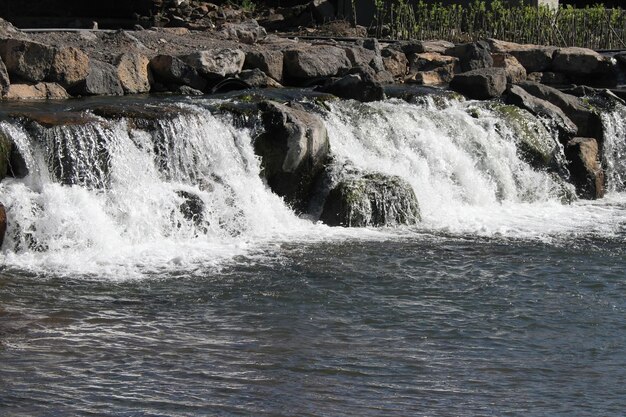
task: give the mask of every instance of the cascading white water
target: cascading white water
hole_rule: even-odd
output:
[[[332,148],[339,166],[347,164],[362,170],[397,175],[409,181],[415,190],[422,212],[422,227],[456,233],[500,234],[507,236],[532,236],[581,230],[600,230],[604,233],[612,233],[619,223],[614,217],[597,216],[591,203],[582,201],[572,205],[563,205],[560,200],[564,186],[554,175],[534,169],[519,157],[515,133],[499,115],[483,106],[478,117],[472,107],[479,104],[470,102],[450,102],[443,108],[429,100],[423,106],[393,100],[366,104],[346,101],[330,103],[331,111],[325,116]]]
[[[196,258],[208,262],[242,253],[249,241],[296,230],[309,223],[298,219],[280,198],[269,192],[259,175],[259,162],[253,151],[249,132],[239,129],[199,108],[191,108],[176,118],[159,121],[156,133],[128,128],[127,121],[92,123],[82,126],[62,126],[49,129],[39,138],[30,137],[24,129],[3,122],[0,128],[15,140],[25,155],[31,174],[24,180],[5,179],[0,185],[0,194],[10,216],[9,228],[3,248],[7,263],[37,269],[42,266],[64,272],[101,273],[103,268],[132,264],[151,269],[173,263],[192,263]],[[189,194],[204,205],[200,218],[189,219],[182,209]],[[123,267],[119,273],[128,274]]]
[[[626,106],[616,103],[614,108],[609,111],[605,111],[601,113],[604,128],[605,136],[603,144],[603,157],[605,168],[607,187],[607,192],[621,192],[626,191]]]
[[[0,132],[12,138],[27,163],[30,174],[24,179],[5,178],[0,184],[0,199],[9,210],[9,228],[0,256],[0,265],[35,271],[125,278],[174,270],[191,270],[221,262],[277,242],[338,238],[377,238],[427,232],[532,238],[584,232],[613,234],[626,212],[622,199],[609,206],[601,202],[577,202],[568,206],[559,200],[564,187],[553,175],[534,169],[519,157],[515,130],[490,109],[481,107],[479,117],[468,110],[472,103],[450,103],[443,108],[431,102],[420,105],[391,100],[366,104],[349,101],[330,103],[330,111],[323,115],[328,130],[336,167],[348,164],[361,170],[396,175],[411,183],[421,207],[422,221],[418,226],[384,230],[331,228],[296,216],[260,179],[260,162],[254,153],[250,131],[236,126],[227,116],[216,116],[199,105],[181,104],[181,114],[154,122],[149,128],[136,126],[127,120],[112,121],[98,118],[86,124],[59,126],[34,132],[19,124],[0,122]],[[620,154],[608,149],[624,149],[623,128],[615,115],[615,146],[609,141],[604,153]],[[617,175],[623,175],[623,166],[612,158]]]

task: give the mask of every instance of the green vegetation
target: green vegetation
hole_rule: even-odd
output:
[[[375,0],[376,8],[375,32],[378,37],[388,37],[402,39],[443,39],[455,42],[464,42],[491,37],[513,42],[565,46],[577,46],[598,49],[626,48],[626,9],[608,9],[601,5],[588,6],[584,8],[574,8],[570,6],[562,6],[557,9],[525,5],[513,7],[507,5],[501,0],[494,0],[490,2],[483,0],[475,0],[468,6],[454,5],[444,6],[440,3],[426,4],[421,0],[417,2],[406,0]]]

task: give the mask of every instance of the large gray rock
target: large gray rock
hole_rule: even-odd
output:
[[[186,85],[198,90],[203,91],[207,86],[207,81],[199,75],[196,69],[184,62],[180,59],[169,55],[158,55],[150,60],[150,68],[156,80],[165,84]]]
[[[338,47],[327,45],[314,45],[305,49],[292,49],[284,52],[284,76],[291,79],[298,80],[312,79],[332,76],[343,75],[350,69],[352,65],[344,49]]]
[[[124,53],[117,57],[116,62],[116,68],[117,74],[123,89],[126,94],[148,93],[152,87],[150,82],[151,76],[149,66],[150,60],[144,54],[129,52],[131,53]]]
[[[552,71],[573,74],[589,75],[590,74],[606,72],[610,69],[610,59],[604,57],[598,53],[590,49],[574,47],[560,48],[556,50],[553,56],[552,67]]]
[[[448,49],[455,47],[454,43],[448,41],[440,40],[430,40],[428,41],[410,41],[400,42],[396,45],[402,52],[408,55],[412,53],[425,53],[432,52],[436,53],[445,54]]]
[[[279,83],[259,69],[255,68],[256,69],[242,71],[238,76],[238,78],[246,83],[249,87],[254,88],[279,88],[283,86]]]
[[[491,51],[495,53],[507,53],[514,56],[525,69],[528,73],[548,71],[552,65],[553,55],[557,48],[555,47],[534,45],[530,44],[520,44],[493,39],[488,39],[487,41],[491,47]]]
[[[331,226],[339,226],[352,227],[413,225],[420,221],[420,213],[418,201],[410,184],[398,177],[381,174],[368,174],[342,180],[332,189],[326,199],[320,218],[322,222]]]
[[[84,52],[74,47],[63,47],[56,50],[51,65],[48,79],[59,84],[65,88],[71,88],[86,80],[90,70],[90,59]]]
[[[259,50],[246,52],[243,68],[247,70],[250,69],[258,69],[262,71],[270,77],[279,82],[283,79],[283,54],[281,51]]]
[[[534,115],[546,118],[552,122],[558,130],[561,138],[565,141],[577,134],[578,128],[574,122],[558,107],[547,101],[534,96],[519,86],[515,85],[510,85],[507,91],[505,103],[514,105],[527,110]]]
[[[329,157],[329,144],[327,131],[322,120],[317,116],[306,111],[302,108],[295,108],[274,102],[268,101],[260,104],[264,132],[256,138],[254,144],[256,154],[261,157],[262,173],[272,191],[284,198],[297,212],[305,212],[316,179],[322,172]]]
[[[14,39],[2,39],[0,42],[0,55],[6,66],[8,73],[12,76],[28,82],[37,82],[42,81],[48,76],[55,53],[55,48],[39,43],[30,41]]]
[[[446,50],[445,55],[453,56],[458,58],[461,70],[464,72],[484,68],[489,68],[493,66],[493,58],[491,57],[489,45],[483,41],[478,41],[478,42],[463,44],[455,46]]]
[[[601,117],[594,111],[585,105],[581,99],[575,96],[564,93],[554,88],[534,82],[526,81],[518,85],[534,96],[550,102],[561,109],[577,126],[579,136],[590,137],[595,138],[602,143],[603,137],[603,127]]]
[[[576,188],[577,195],[582,198],[589,199],[596,199],[604,197],[604,174],[599,161],[598,144],[596,140],[591,138],[576,137],[569,141],[565,148],[565,155],[567,159],[572,182]]]
[[[181,60],[193,67],[198,73],[208,78],[221,78],[233,76],[239,73],[243,68],[246,57],[245,53],[238,49],[223,48],[221,49],[216,49],[200,51],[181,57]]]
[[[83,95],[123,95],[124,93],[121,83],[118,77],[116,68],[110,64],[92,59],[90,62],[90,66],[89,73],[85,80],[75,88],[71,90],[73,93],[77,93]]]
[[[10,83],[10,79],[5,65],[1,58],[0,59],[0,97],[4,96],[8,90]]]
[[[364,102],[367,102],[383,100],[385,96],[383,87],[380,83],[376,81],[372,75],[364,71],[356,71],[356,73],[351,73],[328,85],[320,88],[320,91],[326,92],[345,99],[352,99]]]
[[[500,97],[506,88],[506,74],[503,68],[482,68],[455,75],[450,84],[451,89],[473,99],[487,99]]]

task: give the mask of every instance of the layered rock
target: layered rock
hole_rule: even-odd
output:
[[[291,107],[271,101],[260,103],[264,132],[256,138],[254,143],[255,151],[261,158],[262,164],[262,175],[266,180],[273,192],[282,197],[297,211],[301,212],[305,211],[317,176],[321,174],[329,155],[330,146],[325,126],[320,118],[301,108]]]
[[[343,179],[330,191],[325,201],[320,220],[329,226],[364,227],[370,226],[374,227],[385,226],[412,225],[420,221],[420,214],[418,201],[412,188],[407,182],[396,176],[390,176],[376,173]]]

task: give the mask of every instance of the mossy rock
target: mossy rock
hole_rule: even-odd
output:
[[[536,168],[552,168],[555,162],[555,157],[559,151],[559,146],[548,130],[541,121],[527,111],[516,106],[497,103],[493,103],[489,106],[496,114],[502,118],[507,127],[513,131],[521,158]]]
[[[412,188],[408,183],[399,177],[377,173],[373,173],[342,180],[331,190],[324,205],[320,220],[331,226],[364,227],[370,226],[375,227],[386,226],[413,225],[420,221],[420,213],[418,201]]]

